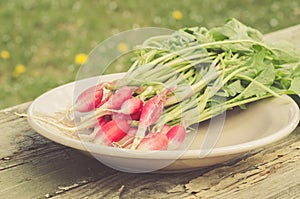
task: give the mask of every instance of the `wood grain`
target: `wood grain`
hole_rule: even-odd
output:
[[[0,198],[25,198],[101,198],[271,198],[300,198],[300,126],[290,136],[264,148],[250,152],[244,156],[227,163],[185,173],[165,174],[133,174],[116,171],[77,151],[55,143],[41,136],[32,130],[25,119],[17,117],[14,112],[25,113],[30,103],[26,103],[0,111]],[[298,45],[300,51],[300,25],[265,36],[268,40],[287,39]]]

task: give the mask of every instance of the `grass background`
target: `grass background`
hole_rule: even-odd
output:
[[[33,0],[22,1],[18,0],[0,0],[0,51],[8,51],[11,56],[7,59],[0,58],[0,109],[31,100],[48,90],[57,86],[74,80],[77,71],[80,66],[73,61],[78,53],[88,53],[103,40],[119,32],[140,27],[161,27],[175,29],[191,26],[205,26],[209,28],[223,24],[226,18],[234,17],[246,24],[266,33],[298,24],[300,15],[300,0],[283,1],[279,0],[244,0],[240,1],[234,0],[183,0],[179,1],[167,0],[163,1],[159,0],[93,0],[89,1],[79,0],[45,0],[41,1]],[[26,68],[26,72],[16,78],[12,75],[17,64],[23,64]],[[182,13],[182,18],[178,21],[172,17],[172,12],[176,10]]]

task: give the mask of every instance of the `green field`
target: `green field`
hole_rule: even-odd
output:
[[[77,71],[80,65],[75,62],[75,56],[81,53],[87,54],[102,41],[119,32],[140,27],[161,27],[175,29],[191,26],[205,26],[209,28],[223,24],[226,18],[234,17],[246,24],[258,29],[263,33],[267,33],[299,23],[300,11],[300,0],[283,1],[279,0],[225,0],[221,1],[213,0],[184,0],[180,1],[170,0],[153,0],[149,1],[135,0],[112,1],[108,0],[79,1],[71,0],[45,0],[41,1],[31,0],[22,1],[18,0],[0,0],[0,81],[0,109],[31,100],[48,90],[57,86],[74,80]]]

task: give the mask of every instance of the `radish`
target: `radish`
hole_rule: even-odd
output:
[[[128,115],[130,115],[131,119],[134,120],[139,120],[141,113],[143,105],[143,101],[135,97],[133,97],[125,101],[122,105],[120,110],[116,110],[108,109],[106,110],[110,110],[112,112],[116,113],[120,113]]]
[[[103,87],[108,83],[102,83],[95,86],[89,88],[80,94],[76,100],[73,109],[74,110],[81,112],[88,112],[92,110],[96,107],[97,107],[100,102],[102,101],[103,95]]]
[[[134,137],[136,135],[137,129],[136,127],[131,127],[127,133],[127,137],[128,136]]]
[[[132,98],[132,92],[131,88],[127,87],[123,87],[118,90],[113,94],[106,97],[106,99],[102,101],[103,94],[103,90],[98,92],[96,102],[98,103],[96,107],[99,107],[93,112],[91,112],[81,117],[79,123],[76,123],[76,127],[75,125],[70,126],[66,126],[63,122],[59,122],[48,120],[50,119],[44,118],[36,117],[37,120],[43,121],[71,134],[74,134],[75,132],[85,130],[94,127],[98,123],[97,119],[105,115],[111,115],[112,113],[110,109],[120,109],[123,103],[128,99]],[[110,83],[104,83],[98,86],[93,88],[95,89],[90,88],[79,96],[77,106],[81,103],[87,102],[84,107],[86,112],[90,106],[91,103],[95,108],[93,91],[97,88],[102,88]],[[101,101],[99,100],[101,93]],[[92,97],[92,98],[88,100],[88,97]],[[101,104],[101,106],[98,105]]]
[[[154,134],[152,133],[148,134],[145,138],[144,137],[138,146],[137,149],[142,150],[166,150],[168,147],[168,137],[164,134],[160,132]]]
[[[132,121],[130,115],[128,115],[120,113],[113,113],[112,117],[114,121],[116,121],[117,126],[123,131],[126,132],[128,132],[130,128],[130,125]]]
[[[143,106],[143,101],[140,99],[136,97],[133,97],[127,100],[122,104],[120,112],[124,113],[125,114],[131,115],[141,110]]]
[[[109,93],[109,95],[99,103],[96,107],[97,108],[101,107],[103,105],[109,101],[112,96],[112,93]]]
[[[127,133],[127,135],[123,137],[120,141],[113,143],[113,146],[116,146],[120,148],[124,148],[133,143],[134,137],[136,135],[137,129],[136,127],[131,127]]]
[[[94,117],[95,119],[95,115],[98,118],[104,115],[109,115],[113,114],[111,112],[116,109],[120,109],[122,105],[126,100],[131,98],[132,96],[132,92],[131,88],[127,87],[122,87],[113,94],[110,96],[106,98],[105,103],[104,103],[95,110],[96,111],[92,113],[81,118],[81,122],[84,123],[93,120]]]
[[[163,96],[159,95],[152,97],[151,99],[147,101],[142,109],[139,126],[141,128],[146,128],[151,125],[155,123],[159,118],[161,115],[163,111],[163,107],[164,100]]]
[[[141,109],[136,112],[130,115],[131,119],[137,121],[139,121],[142,109],[141,111]]]
[[[116,110],[121,108],[121,107],[124,102],[132,97],[132,89],[128,87],[122,87],[113,94],[109,101],[110,105],[111,106],[107,108],[113,109],[117,109]]]
[[[141,141],[141,139],[145,137],[145,133],[148,127],[153,124],[158,120],[161,115],[163,111],[164,106],[164,102],[166,98],[164,93],[162,93],[158,95],[153,97],[144,104],[146,105],[143,106],[139,122],[138,129],[136,136],[136,137],[132,146],[132,149],[134,149],[138,146]]]
[[[181,125],[175,125],[168,131],[166,135],[169,141],[168,149],[174,150],[172,149],[177,149],[184,140],[186,135],[186,129]]]
[[[117,142],[123,138],[126,134],[127,132],[122,130],[118,127],[117,122],[114,120],[112,120],[108,122],[102,127],[100,127],[98,132],[96,136],[95,135],[94,143],[99,144],[103,144],[109,146],[113,144],[111,143]]]
[[[110,115],[106,115],[102,116],[98,118],[97,117],[98,124],[99,126],[103,126],[104,125],[112,119]]]
[[[79,137],[80,137],[81,141],[87,141],[92,142],[95,138],[99,131],[104,125],[110,121],[111,121],[111,116],[107,115],[103,115],[105,116],[102,116],[98,118],[97,119],[96,125],[95,125],[92,133],[88,134],[82,133],[78,133]]]

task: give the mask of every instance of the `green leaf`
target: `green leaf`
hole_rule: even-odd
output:
[[[291,82],[291,85],[290,90],[292,91],[300,97],[300,77],[296,77],[298,78],[294,78]]]
[[[295,48],[291,43],[284,41],[279,41],[275,43],[269,44],[271,48],[274,55],[272,56],[274,60],[282,64],[286,63],[297,62],[299,61],[299,54]]]
[[[239,93],[241,93],[245,88],[241,85],[241,81],[239,80],[237,80],[235,81],[224,88],[224,90],[227,94],[228,93],[229,96],[234,96]]]
[[[300,77],[300,65],[298,65],[291,75],[292,78],[299,77]]]
[[[259,52],[253,55],[253,61],[251,65],[251,66],[257,70],[257,72],[259,72],[265,70],[266,64],[264,62],[266,55],[267,51],[265,49],[261,49]]]
[[[203,27],[202,27],[195,30],[194,30],[193,34],[194,34],[200,44],[213,42],[216,41],[215,39],[209,30]]]
[[[258,30],[254,29],[243,24],[234,18],[231,18],[226,21],[226,24],[219,29],[215,29],[213,30],[214,32],[217,30],[225,37],[226,37],[230,40],[249,39],[257,41],[261,41],[263,36]],[[216,35],[216,33],[213,34]]]
[[[269,64],[270,65],[265,65],[265,68],[254,80],[268,87],[270,87],[273,83],[275,79],[275,71],[273,65]],[[253,82],[251,82],[247,88],[243,91],[243,95],[245,99],[246,98],[254,96],[260,97],[266,94],[267,92],[266,90],[255,83]]]

